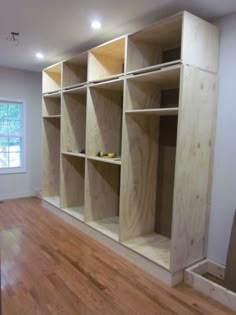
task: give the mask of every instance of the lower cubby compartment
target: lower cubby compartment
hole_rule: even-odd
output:
[[[60,187],[60,119],[56,118],[49,119],[45,118],[43,120],[43,150],[44,154],[43,171],[43,189],[42,194],[43,198],[49,198],[49,202],[53,204],[58,205],[59,203]]]
[[[82,221],[84,221],[84,189],[85,167],[85,158],[81,157],[64,154],[62,154],[61,171],[61,207],[64,211]]]
[[[119,241],[119,206],[120,184],[120,166],[115,164],[106,163],[94,160],[87,159],[87,175],[85,199],[86,205],[86,222],[92,227],[115,240]]]
[[[120,239],[127,246],[154,261],[167,269],[170,269],[170,249],[172,222],[175,166],[177,127],[178,116],[163,116],[139,115],[126,115],[126,120],[124,126],[124,143],[123,152],[127,152],[122,157],[121,191],[120,234]]]
[[[152,234],[145,235],[123,242],[123,246],[124,245],[136,252],[157,263],[161,266],[167,269],[171,268],[170,267],[170,239],[162,235],[156,233],[152,233]]]

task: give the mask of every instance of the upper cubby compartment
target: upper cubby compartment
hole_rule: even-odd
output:
[[[126,72],[141,72],[148,71],[180,62],[203,69],[208,71],[217,72],[218,64],[218,54],[219,36],[217,28],[213,25],[185,11],[160,21],[140,31],[128,36]]]
[[[106,80],[117,77],[122,74],[123,74],[124,70],[125,54],[125,47],[126,37],[122,37],[99,46],[89,51],[88,62],[88,81],[92,82],[95,81],[99,81]]]
[[[60,117],[61,111],[61,94],[59,91],[58,93],[54,93],[46,96],[43,96],[43,102],[42,113],[44,118],[56,117]]]
[[[174,66],[170,67],[148,73],[139,74],[131,77],[126,80],[125,97],[125,105],[126,113],[133,113],[160,114],[160,110],[162,115],[176,114],[178,110],[181,66],[179,64]]]
[[[72,88],[86,83],[87,81],[87,65],[88,53],[86,52],[81,54],[76,57],[70,59],[70,60],[63,62],[63,67],[62,86],[64,88]]]
[[[181,58],[181,46],[182,24],[182,15],[177,15],[159,22],[143,30],[128,36],[127,62],[127,66],[126,71],[131,72],[136,70],[141,71],[149,68],[155,66],[165,63],[179,62]]]
[[[42,87],[43,93],[50,93],[55,92],[61,89],[62,68],[62,64],[61,63],[57,63],[59,64],[54,65],[43,70],[43,89]]]

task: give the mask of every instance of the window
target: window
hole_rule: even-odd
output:
[[[25,130],[24,126],[25,122],[24,115],[24,104],[23,102],[0,99],[0,174],[15,173],[25,172]]]

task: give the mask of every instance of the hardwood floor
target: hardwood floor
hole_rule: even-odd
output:
[[[147,275],[141,270],[88,237],[47,210],[41,207],[41,201],[36,198],[24,198],[0,203],[1,276],[2,300],[2,315],[9,315],[101,315],[187,315],[223,315],[235,313],[205,297],[184,285],[180,285],[176,288],[170,288]]]

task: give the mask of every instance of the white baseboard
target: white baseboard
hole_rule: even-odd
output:
[[[19,198],[27,197],[31,197],[36,195],[34,191],[28,191],[24,192],[17,192],[5,193],[1,194],[0,192],[0,200],[16,199]]]

